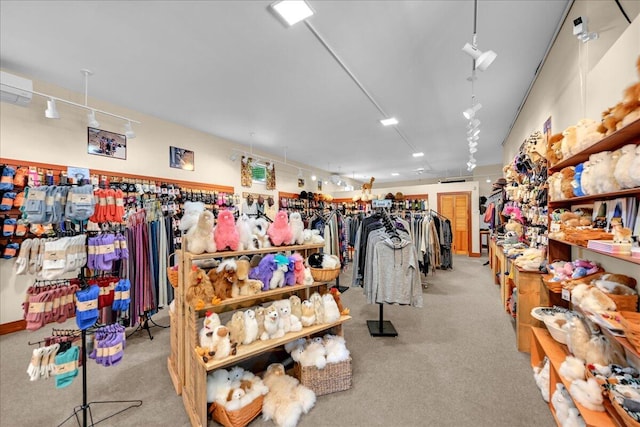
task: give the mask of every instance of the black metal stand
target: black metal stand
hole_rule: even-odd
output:
[[[394,337],[398,336],[398,333],[393,325],[390,321],[384,321],[384,315],[383,310],[384,304],[379,303],[379,320],[367,320],[367,325],[371,336],[378,337]]]
[[[170,326],[159,325],[151,318],[151,314],[146,310],[140,317],[140,321],[138,325],[134,331],[127,335],[127,338],[138,332],[144,330],[146,330],[151,341],[154,337],[151,333],[151,327],[168,328]],[[153,324],[150,327],[149,323]]]
[[[336,283],[334,287],[337,288],[340,293],[343,293],[350,289],[346,286],[340,286],[340,280],[338,276],[336,279]]]

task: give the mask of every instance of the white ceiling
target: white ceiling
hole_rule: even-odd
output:
[[[95,72],[89,84],[91,96],[265,151],[313,166],[362,180],[375,175],[377,183],[417,179],[415,168],[424,167],[428,178],[467,174],[466,122],[460,113],[471,105],[471,59],[460,50],[472,38],[474,2],[470,1],[309,1],[317,13],[309,20],[386,112],[396,117],[408,145],[393,128],[383,128],[378,121],[383,117],[303,23],[287,29],[267,11],[268,1],[0,1],[0,67],[81,92],[85,89],[79,69],[87,68]],[[476,97],[483,107],[477,115],[482,122],[478,166],[501,163],[501,145],[567,6],[568,0],[478,1],[478,45],[481,50],[493,49],[499,56],[488,70],[479,74],[475,87]],[[412,159],[413,148],[427,153],[423,159]]]

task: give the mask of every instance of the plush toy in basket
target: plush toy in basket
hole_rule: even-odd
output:
[[[338,257],[334,255],[316,253],[309,256],[307,260],[313,279],[318,282],[327,282],[336,279],[340,273],[340,261]]]

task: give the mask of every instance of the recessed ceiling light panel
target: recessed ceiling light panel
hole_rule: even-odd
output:
[[[389,126],[396,125],[398,124],[398,120],[394,117],[392,117],[385,119],[381,119],[380,122],[383,126]]]
[[[395,172],[390,174],[393,176],[399,176],[399,173]]]
[[[422,152],[416,152],[411,155],[415,158],[422,157],[424,156],[424,153]]]
[[[285,25],[289,27],[312,16],[314,12],[306,1],[302,0],[281,0],[271,4],[270,8],[273,12]]]

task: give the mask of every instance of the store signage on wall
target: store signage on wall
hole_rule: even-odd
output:
[[[195,153],[192,151],[186,149],[170,146],[170,167],[175,168],[191,171],[195,171]]]

